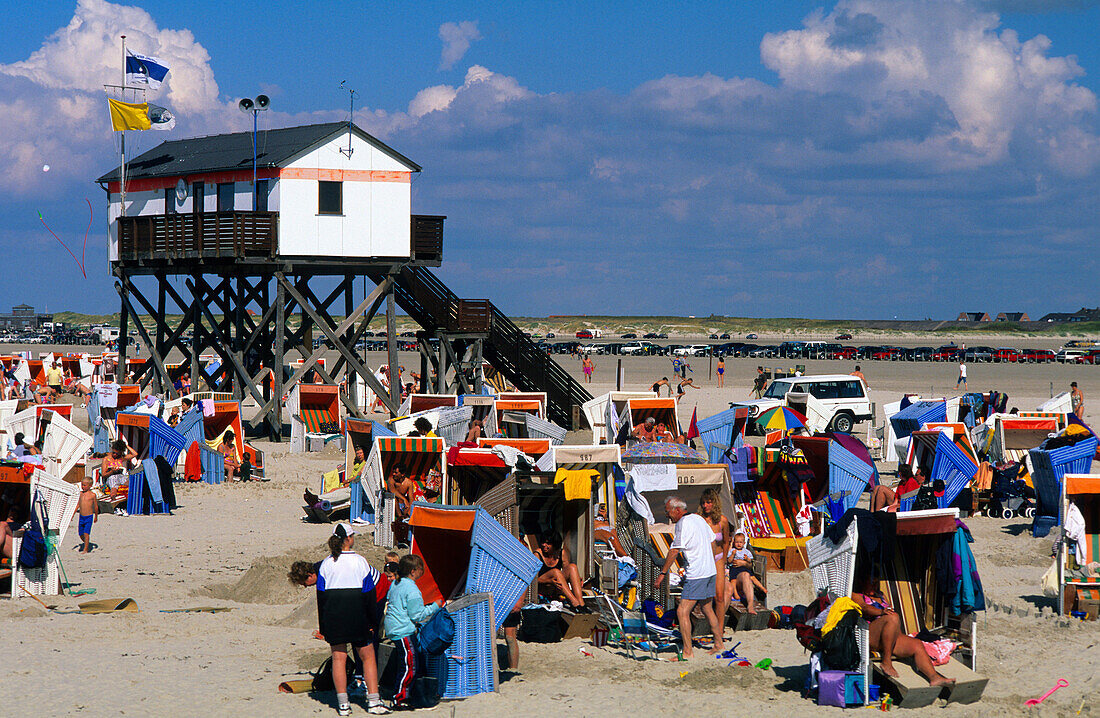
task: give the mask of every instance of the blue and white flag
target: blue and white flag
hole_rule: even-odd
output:
[[[128,52],[126,59],[126,76],[127,82],[147,85],[151,89],[157,90],[170,70],[157,58],[149,56]]]

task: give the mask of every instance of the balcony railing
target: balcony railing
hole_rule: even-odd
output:
[[[187,213],[119,217],[119,258],[123,261],[196,257],[233,258],[256,257],[274,257],[278,246],[278,212],[226,211],[222,212]]]
[[[411,241],[413,258],[421,263],[438,266],[442,263],[443,247],[443,231],[445,216],[417,215],[411,215]]]

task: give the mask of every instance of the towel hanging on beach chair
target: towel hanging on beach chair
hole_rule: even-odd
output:
[[[591,498],[593,481],[599,478],[599,471],[585,469],[579,470],[558,469],[555,475],[554,484],[565,483],[565,500],[586,500]]]

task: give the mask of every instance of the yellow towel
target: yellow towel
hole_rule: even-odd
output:
[[[576,470],[558,469],[555,475],[554,484],[565,483],[565,500],[590,500],[592,493],[592,481],[599,476],[599,472],[592,470]]]
[[[225,433],[231,429],[231,427],[227,427],[221,434],[214,438],[206,441],[208,447],[216,451],[220,451],[220,446],[223,440]],[[235,442],[233,442],[234,455],[235,459],[240,460],[240,457],[237,452]]]
[[[836,599],[830,608],[828,616],[821,632],[822,636],[828,634],[837,624],[845,614],[853,610],[860,611],[859,605],[849,597],[845,596],[841,596]]]
[[[340,482],[339,469],[334,469],[324,473],[322,479],[322,493],[326,493],[340,487]]]

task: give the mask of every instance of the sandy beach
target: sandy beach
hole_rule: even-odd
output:
[[[302,489],[316,488],[319,475],[341,460],[338,452],[291,455],[287,444],[260,443],[266,452],[269,482],[240,485],[178,485],[179,510],[170,516],[126,517],[103,515],[92,531],[98,549],[89,555],[77,554],[75,534],[70,534],[61,558],[75,588],[95,588],[95,598],[132,597],[141,609],[136,613],[85,615],[48,612],[31,599],[0,602],[0,655],[5,656],[6,680],[0,682],[0,702],[6,715],[23,715],[334,715],[332,695],[286,695],[276,692],[278,682],[319,666],[328,648],[310,635],[316,626],[313,591],[289,586],[284,575],[292,559],[320,560],[330,527],[300,522]],[[790,630],[737,633],[738,652],[751,660],[774,659],[772,670],[727,667],[723,661],[701,657],[686,663],[634,659],[614,649],[594,649],[584,640],[548,645],[522,644],[520,672],[502,674],[499,692],[441,705],[435,713],[459,716],[717,715],[728,712],[762,715],[810,716],[827,711],[800,696],[807,656]],[[1049,563],[1051,539],[1032,539],[1024,521],[975,517],[967,522],[975,536],[974,552],[991,609],[979,621],[979,672],[991,677],[982,702],[971,706],[928,707],[912,714],[1069,716],[1098,714],[1096,665],[1100,663],[1100,624],[1055,618],[1038,582]],[[1086,396],[1086,421],[1097,424],[1100,369],[1090,366],[972,365],[969,389],[1007,391],[1010,405],[1028,409],[1077,380]],[[910,391],[936,395],[954,394],[955,364],[861,362],[878,406]],[[704,388],[686,395],[679,414],[685,423],[695,407],[703,418],[746,396],[758,359],[727,361],[726,388],[716,389],[705,358],[692,360],[694,378]],[[809,574],[769,574],[770,605],[806,603],[813,597]],[[642,389],[672,370],[667,357],[623,358],[627,389]],[[614,388],[615,357],[600,356],[591,390],[595,394]],[[807,362],[807,373],[849,373],[856,362]],[[1038,709],[1024,708],[1024,701],[1048,691],[1059,677],[1070,682]],[[206,605],[232,609],[221,613],[164,613]],[[355,547],[376,564],[381,554],[365,538]],[[84,598],[52,597],[47,602],[63,611]],[[565,356],[560,363],[580,378],[580,362]],[[372,368],[384,359],[377,353],[367,357]],[[410,354],[401,358],[408,368],[416,365]]]

